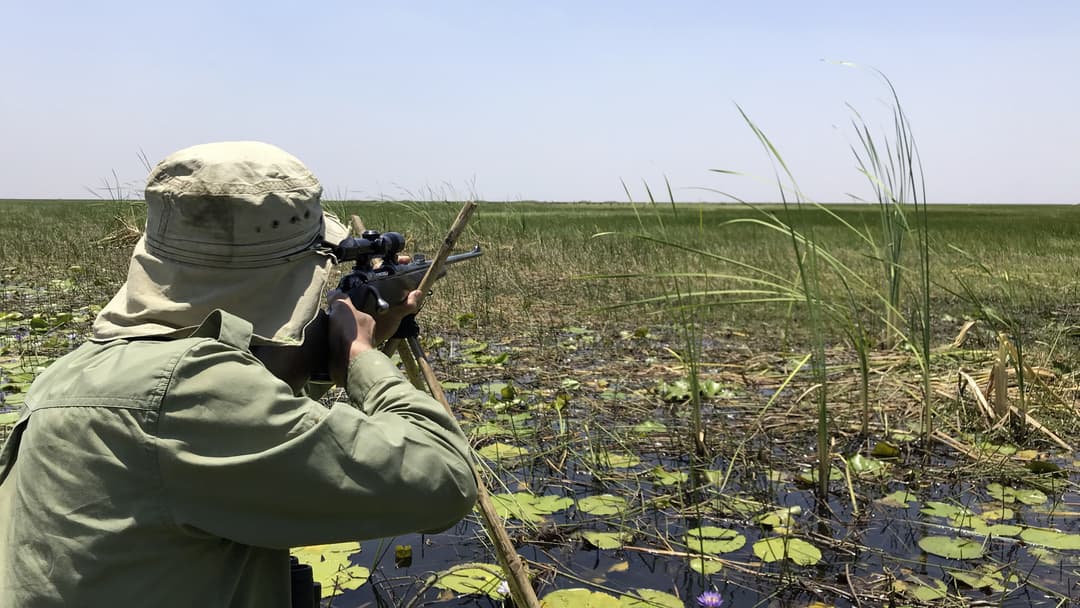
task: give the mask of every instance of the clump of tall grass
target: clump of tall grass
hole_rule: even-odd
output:
[[[923,434],[928,437],[931,431],[929,356],[929,244],[922,173],[910,127],[892,83],[881,72],[893,98],[893,135],[880,146],[857,111],[853,122],[863,150],[853,149],[862,174],[871,182],[878,203],[883,237],[880,242],[869,228],[859,229],[826,206],[806,197],[782,155],[764,131],[739,107],[739,112],[770,158],[781,203],[778,212],[714,189],[755,212],[752,216],[723,221],[717,228],[749,224],[786,235],[789,242],[793,270],[791,277],[745,261],[718,255],[667,239],[662,221],[653,235],[642,224],[641,232],[620,234],[679,249],[693,256],[698,263],[722,265],[723,270],[673,271],[664,274],[677,288],[660,296],[635,300],[631,305],[665,303],[686,322],[688,311],[720,305],[739,305],[766,302],[785,302],[800,307],[808,322],[811,342],[810,358],[817,417],[817,493],[822,500],[826,498],[831,456],[826,333],[838,326],[857,355],[859,363],[863,435],[869,433],[869,358],[871,326],[878,325],[889,342],[898,342],[917,356],[923,377]],[[803,207],[821,211],[863,242],[885,270],[884,289],[878,289],[831,252],[829,244],[819,239]],[[918,257],[916,295],[907,306],[903,297],[906,278],[904,244],[908,239],[916,240]],[[698,368],[692,358],[683,360],[693,387]],[[644,279],[642,274],[605,275],[605,278]],[[692,430],[697,438],[700,432],[696,418]],[[691,403],[696,412],[701,404]]]

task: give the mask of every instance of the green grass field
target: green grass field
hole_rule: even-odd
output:
[[[810,606],[965,604],[976,598],[1001,606],[1061,606],[1080,600],[1074,583],[1079,575],[1075,446],[1080,439],[1076,400],[1080,354],[1080,206],[928,206],[929,310],[919,296],[917,230],[905,231],[900,295],[887,315],[880,209],[875,205],[803,206],[481,203],[458,247],[482,246],[484,256],[451,269],[422,313],[425,341],[479,454],[510,530],[536,573],[539,593],[584,586],[612,596],[644,588],[681,599],[717,588],[734,605]],[[0,389],[12,410],[38,369],[84,340],[94,314],[121,284],[144,211],[138,201],[6,201],[0,201]],[[428,605],[452,605],[426,574],[493,559],[476,521],[444,534],[363,545],[371,581],[335,600],[334,606],[402,605],[419,596]],[[405,233],[409,251],[434,254],[461,205],[453,202],[328,202],[335,214],[360,216],[367,228]],[[776,226],[796,226],[821,263],[812,294],[825,322],[814,327],[790,234]],[[428,557],[411,571],[380,557],[389,545],[428,543]],[[919,351],[916,329],[925,316],[932,330],[928,360]],[[818,337],[823,344],[823,376],[812,375],[809,360]],[[824,498],[815,489],[818,462],[830,472]],[[1012,406],[1017,412],[1000,422],[989,409]],[[928,410],[933,422],[932,435],[921,424]],[[816,395],[823,395],[827,413],[816,411]],[[684,605],[653,595],[660,606]]]

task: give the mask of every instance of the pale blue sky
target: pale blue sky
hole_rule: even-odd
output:
[[[820,61],[845,60],[878,67],[892,79],[914,127],[931,202],[1080,202],[1080,78],[1080,2],[542,2],[152,2],[4,1],[0,9],[0,197],[84,197],[112,174],[141,190],[140,149],[154,162],[180,147],[210,141],[251,138],[275,143],[303,159],[320,178],[331,198],[477,197],[489,200],[625,200],[620,179],[641,197],[643,180],[660,190],[666,174],[681,201],[718,198],[696,188],[718,188],[752,200],[775,200],[775,186],[709,172],[713,167],[771,176],[770,163],[736,109],[736,102],[772,137],[808,194],[821,201],[846,200],[845,193],[867,194],[866,181],[853,169],[849,101],[880,130],[891,129],[884,86],[870,73]]]

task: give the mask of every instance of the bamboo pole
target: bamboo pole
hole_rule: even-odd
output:
[[[539,601],[529,580],[527,566],[515,549],[496,510],[478,470],[474,465],[474,473],[478,491],[478,505],[483,525],[493,543],[498,561],[508,575],[508,584],[513,603],[520,608],[540,608]],[[453,415],[452,410],[439,381],[417,338],[413,336],[406,341],[390,340],[384,348],[384,352],[398,352],[407,368],[412,365],[418,368],[431,394]],[[477,205],[471,200],[460,211],[437,254],[418,287],[421,292],[420,306],[434,282],[439,276],[447,258]]]

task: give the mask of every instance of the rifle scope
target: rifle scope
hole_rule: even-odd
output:
[[[332,245],[332,251],[339,262],[358,260],[365,256],[378,256],[396,262],[396,256],[405,247],[405,239],[403,235],[397,232],[387,232],[383,233],[373,230],[365,230],[360,237],[348,237],[336,245]]]

